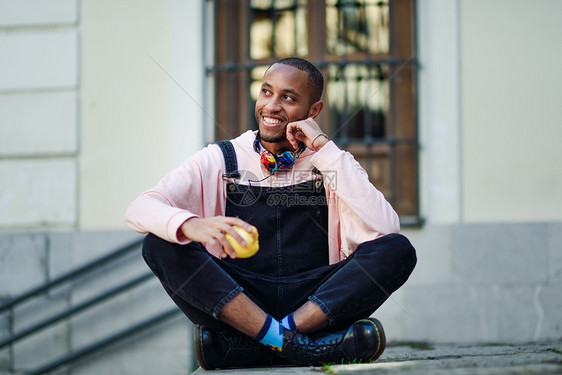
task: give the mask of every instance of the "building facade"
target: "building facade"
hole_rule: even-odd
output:
[[[558,339],[562,336],[562,172],[558,162],[562,159],[562,111],[556,102],[562,95],[562,77],[556,65],[562,56],[558,43],[562,36],[562,28],[557,15],[562,13],[562,3],[555,0],[419,0],[415,3],[417,168],[418,223],[404,225],[402,231],[418,250],[418,265],[408,283],[385,303],[377,315],[385,326],[389,341],[468,342],[521,342]],[[104,253],[111,248],[140,237],[125,228],[122,216],[128,204],[169,170],[214,139],[215,102],[207,68],[215,50],[212,1],[0,0],[0,260],[0,298],[6,299]],[[170,375],[191,365],[188,322],[176,319],[157,332],[99,358],[78,363],[72,373],[136,368],[136,374],[165,358]],[[0,350],[0,371],[26,368],[29,359],[48,339],[63,353],[86,339],[76,318],[32,341]],[[152,302],[144,306],[131,292],[127,306],[141,306],[151,315],[168,303],[156,284],[145,291]],[[11,312],[0,315],[0,333],[7,335],[19,326]],[[60,301],[69,305],[85,292],[73,290]],[[104,316],[110,322],[124,310],[115,308]],[[151,342],[162,350],[155,354]]]

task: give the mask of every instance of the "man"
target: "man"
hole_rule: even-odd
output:
[[[281,363],[308,365],[375,360],[385,349],[385,335],[380,321],[369,317],[387,298],[407,280],[416,263],[415,251],[407,239],[399,234],[399,217],[384,197],[369,181],[366,173],[350,154],[338,148],[322,131],[314,119],[322,110],[323,77],[316,67],[303,59],[287,58],[271,65],[264,75],[255,109],[259,132],[249,131],[230,141],[210,145],[185,161],[180,167],[166,175],[155,188],[140,195],[129,207],[126,214],[127,225],[140,232],[148,233],[143,246],[143,256],[172,299],[196,326],[195,339],[196,352],[200,365],[206,369],[267,365]],[[236,225],[251,233],[253,225],[258,229],[260,249],[254,256],[240,260],[227,238],[227,233],[243,246],[247,243],[236,230]]]

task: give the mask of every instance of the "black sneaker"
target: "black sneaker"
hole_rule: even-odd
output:
[[[229,330],[217,330],[199,325],[195,325],[194,330],[194,339],[195,351],[198,362],[201,367],[206,370],[235,368],[246,367],[260,367],[291,364],[291,363],[277,356],[275,352],[251,338],[233,329]]]
[[[282,351],[278,353],[280,357],[299,365],[319,366],[325,364],[366,363],[376,360],[383,353],[386,343],[385,334],[382,325],[377,319],[368,318],[357,321],[347,329],[336,333],[325,333],[306,335],[292,331],[285,331],[284,341]]]

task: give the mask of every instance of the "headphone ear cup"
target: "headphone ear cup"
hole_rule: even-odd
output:
[[[277,158],[278,169],[281,170],[288,170],[292,168],[295,163],[296,159],[296,156],[294,152],[290,151],[285,151],[277,154]]]
[[[278,161],[275,155],[270,152],[266,150],[261,153],[260,160],[262,166],[265,170],[271,174],[275,174],[278,170]]]
[[[260,154],[260,162],[262,166],[265,170],[271,174],[274,174],[280,171],[288,170],[292,168],[295,163],[296,159],[295,153],[291,151],[286,151],[275,154],[265,150]]]

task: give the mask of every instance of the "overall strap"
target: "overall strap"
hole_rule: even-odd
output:
[[[224,140],[216,143],[222,151],[225,162],[226,168],[226,172],[223,176],[223,178],[240,178],[240,173],[238,172],[237,157],[234,148],[230,140]]]

